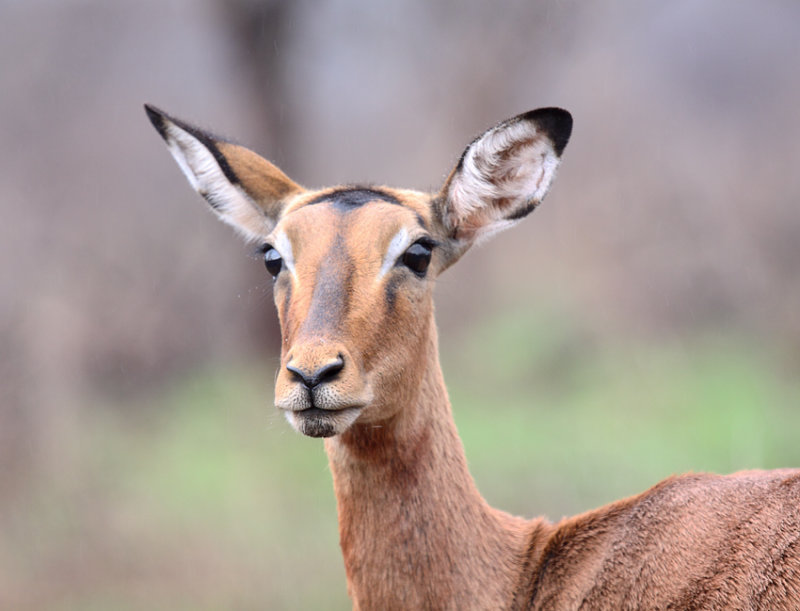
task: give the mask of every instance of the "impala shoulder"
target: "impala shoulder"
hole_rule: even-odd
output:
[[[542,569],[556,563],[571,562],[587,556],[586,549],[591,549],[596,552],[595,559],[604,557],[604,551],[608,552],[619,546],[621,539],[632,539],[652,535],[653,531],[648,528],[656,520],[662,525],[685,513],[688,506],[703,499],[702,491],[719,476],[701,473],[692,473],[671,476],[643,492],[559,521],[551,529],[541,557]]]
[[[786,511],[800,517],[800,470],[785,469],[766,471],[744,471],[726,475],[706,473],[690,473],[671,476],[643,492],[576,516],[565,519],[555,525],[547,545],[548,554],[560,553],[574,546],[608,547],[618,548],[624,540],[628,544],[648,541],[660,537],[669,537],[669,533],[693,531],[702,538],[702,532],[721,528],[735,521],[746,521],[750,516],[774,513],[774,522],[779,521]]]

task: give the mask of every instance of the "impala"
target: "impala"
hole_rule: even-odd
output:
[[[260,245],[267,271],[274,279],[274,297],[282,333],[281,360],[275,387],[275,403],[293,428],[307,436],[324,438],[337,500],[340,540],[350,594],[355,609],[800,609],[800,470],[752,471],[725,476],[693,474],[669,478],[641,494],[554,524],[541,517],[526,521],[490,507],[480,495],[468,471],[439,364],[432,294],[435,279],[472,245],[519,222],[539,205],[550,186],[573,126],[569,112],[555,108],[537,109],[500,123],[470,143],[438,194],[383,187],[340,186],[318,190],[305,189],[257,154],[146,106],[147,114],[187,178],[221,219]]]

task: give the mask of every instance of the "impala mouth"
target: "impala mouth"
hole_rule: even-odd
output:
[[[304,435],[317,438],[330,437],[341,433],[348,429],[357,418],[362,408],[355,406],[338,409],[324,409],[316,407],[312,407],[296,411],[286,410],[285,415],[291,426]]]

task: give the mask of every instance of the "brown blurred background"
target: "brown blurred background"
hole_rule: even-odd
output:
[[[455,346],[476,327],[507,312],[567,311],[580,322],[579,345],[600,345],[691,346],[697,336],[736,336],[736,351],[758,351],[791,382],[800,372],[800,6],[792,0],[557,1],[502,2],[418,0],[395,4],[350,0],[139,0],[135,2],[0,0],[0,494],[0,608],[301,608],[297,592],[309,584],[293,570],[280,573],[282,550],[262,549],[257,558],[235,559],[240,548],[248,549],[248,526],[235,533],[244,542],[223,551],[196,535],[164,542],[135,506],[126,514],[110,492],[163,463],[114,471],[120,444],[96,423],[110,421],[125,442],[149,455],[146,439],[159,432],[168,448],[176,441],[161,430],[175,390],[191,380],[243,368],[254,385],[251,418],[263,417],[282,439],[289,433],[270,417],[272,372],[278,349],[270,285],[261,265],[191,190],[144,116],[145,101],[256,149],[308,187],[359,181],[436,190],[472,136],[500,120],[539,106],[559,105],[572,111],[576,124],[558,179],[545,205],[526,223],[471,254],[441,279],[437,292],[442,344]],[[314,474],[319,472],[326,517],[332,502],[319,446],[314,445]],[[347,606],[339,565],[329,577],[337,588],[329,608]],[[334,515],[322,547],[338,562]],[[88,429],[115,447],[106,456],[85,438]],[[299,456],[311,450],[307,440],[288,438]],[[196,566],[182,556],[207,558],[219,552],[221,560]],[[289,593],[273,595],[271,578],[288,583]],[[234,576],[238,561],[252,568],[245,577]],[[265,457],[264,472],[283,469]],[[189,566],[173,575],[167,567],[183,562]],[[533,493],[525,506],[540,512]],[[221,390],[220,404],[234,401]]]

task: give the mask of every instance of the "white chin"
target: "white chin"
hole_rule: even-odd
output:
[[[326,410],[318,408],[311,408],[299,411],[285,411],[285,416],[290,425],[301,434],[316,438],[330,437],[345,432],[357,419],[361,409],[356,406],[337,410]]]

